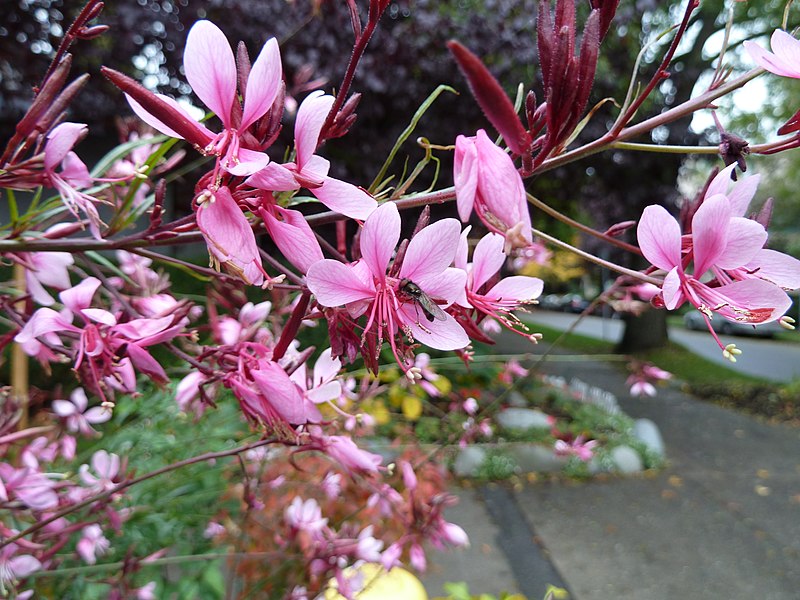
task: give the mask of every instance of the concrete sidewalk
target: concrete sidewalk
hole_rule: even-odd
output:
[[[609,363],[590,361],[578,363],[545,363],[544,372],[581,379],[614,393],[628,416],[651,419],[659,426],[665,442],[669,467],[659,473],[635,477],[600,479],[584,482],[560,481],[520,486],[461,490],[462,504],[451,513],[451,518],[465,528],[473,540],[470,550],[434,557],[424,583],[432,596],[441,594],[443,581],[467,581],[472,593],[522,592],[530,599],[541,599],[548,582],[568,588],[573,600],[665,600],[670,599],[793,600],[800,598],[800,429],[772,424],[694,399],[682,393],[677,385],[659,391],[657,398],[631,399],[624,384],[625,374]],[[530,352],[514,335],[501,340],[503,352]]]

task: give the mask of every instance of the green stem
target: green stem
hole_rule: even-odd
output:
[[[609,145],[610,149],[663,153],[676,154],[698,154],[715,155],[719,153],[719,146],[692,146],[670,145],[664,145],[624,142],[614,142]]]

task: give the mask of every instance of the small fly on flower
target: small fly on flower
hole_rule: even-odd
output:
[[[405,278],[400,281],[398,290],[401,294],[411,299],[414,303],[416,307],[421,308],[429,323],[435,320],[446,321],[446,314],[420,287],[410,280]]]

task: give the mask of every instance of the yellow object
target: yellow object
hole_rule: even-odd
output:
[[[428,600],[427,593],[418,578],[408,571],[399,567],[395,567],[388,572],[378,563],[365,563],[356,569],[350,567],[344,571],[349,578],[359,573],[363,578],[365,588],[354,597],[358,600]],[[325,600],[345,600],[344,596],[339,594],[336,580],[332,579],[329,583],[325,595]]]

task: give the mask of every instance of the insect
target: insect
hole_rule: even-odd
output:
[[[416,307],[420,308],[430,323],[435,320],[446,321],[446,314],[419,286],[410,280],[405,278],[400,281],[398,289],[400,293],[412,299]]]

